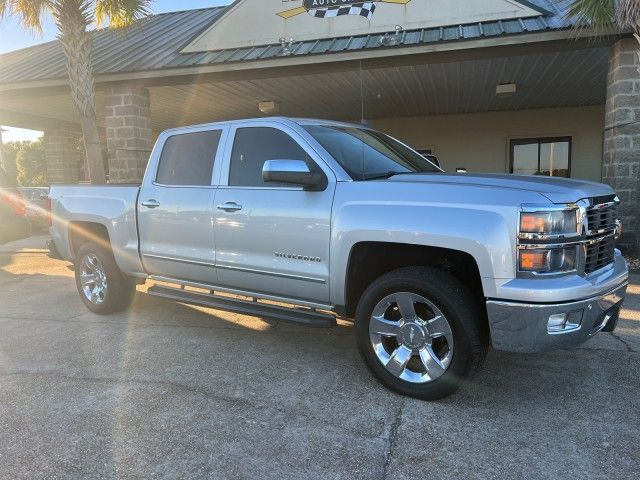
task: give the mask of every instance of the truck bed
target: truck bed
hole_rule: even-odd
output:
[[[137,184],[106,184],[104,185],[53,185],[50,190],[52,221],[51,234],[63,258],[73,261],[72,235],[83,231],[82,226],[87,224],[102,225],[107,231],[118,265],[125,272],[143,272],[139,256],[136,214],[136,204],[140,188]]]

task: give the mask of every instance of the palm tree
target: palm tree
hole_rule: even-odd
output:
[[[573,0],[567,15],[577,18],[578,29],[588,25],[592,26],[598,29],[602,29],[611,26],[616,25],[620,28],[634,31],[636,39],[640,42],[640,0]]]
[[[16,15],[24,27],[38,32],[42,31],[42,18],[45,13],[50,13],[55,21],[59,38],[65,54],[71,94],[79,117],[83,135],[87,162],[89,180],[93,183],[105,183],[103,156],[96,121],[95,90],[92,69],[92,38],[88,28],[92,25],[107,25],[114,28],[126,26],[149,13],[150,0],[0,0],[0,20],[7,15]]]

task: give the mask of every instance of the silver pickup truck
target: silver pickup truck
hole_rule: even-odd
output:
[[[629,280],[626,262],[614,245],[619,229],[616,192],[604,184],[555,178],[505,175],[448,174],[408,146],[384,134],[361,126],[327,121],[268,118],[201,125],[165,131],[159,137],[149,161],[142,185],[54,186],[51,190],[53,252],[75,265],[77,287],[84,304],[96,314],[111,314],[129,307],[137,285],[150,278],[156,281],[147,293],[167,299],[312,326],[332,326],[337,316],[354,320],[356,345],[373,376],[397,392],[424,399],[438,399],[451,393],[483,363],[488,347],[517,352],[533,352],[576,346],[597,333],[614,330]]]

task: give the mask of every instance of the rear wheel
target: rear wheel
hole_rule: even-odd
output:
[[[406,395],[427,400],[435,400],[451,394],[462,384],[463,380],[476,371],[483,363],[488,348],[479,328],[480,313],[471,293],[467,288],[446,272],[431,268],[411,267],[393,271],[379,278],[363,294],[356,311],[356,338],[359,350],[369,369],[380,382],[393,390]]]
[[[111,252],[94,243],[86,243],[80,247],[76,258],[75,275],[77,289],[83,302],[91,312],[104,315],[116,313],[126,310],[131,304],[135,291],[135,282],[120,271]]]

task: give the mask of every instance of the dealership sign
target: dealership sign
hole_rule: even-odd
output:
[[[313,17],[318,18],[330,18],[345,15],[356,15],[364,17],[370,20],[376,9],[376,3],[391,3],[405,5],[412,0],[386,0],[368,1],[364,2],[361,0],[303,0],[301,6],[277,13],[281,17],[287,19],[306,12]]]
[[[187,53],[196,53],[229,49],[248,48],[281,44],[283,39],[291,45],[303,42],[373,35],[392,35],[397,30],[408,31],[436,28],[454,25],[475,25],[482,22],[538,17],[544,13],[530,5],[533,0],[287,0],[235,0],[224,12],[220,18],[216,17],[212,24],[180,51]]]

